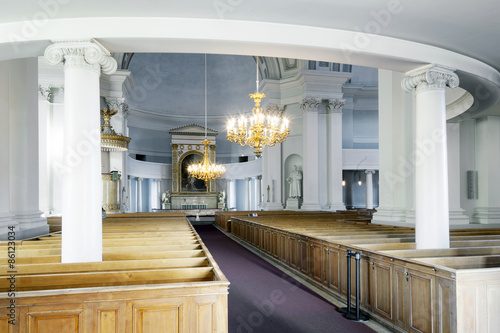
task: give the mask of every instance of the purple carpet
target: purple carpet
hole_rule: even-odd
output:
[[[347,320],[338,312],[336,307],[309,289],[224,235],[213,226],[195,226],[196,230],[231,284],[228,297],[229,315],[229,333],[293,333],[348,332],[352,333],[365,332],[375,332],[364,324]]]

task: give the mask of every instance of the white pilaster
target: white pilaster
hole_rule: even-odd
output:
[[[329,110],[328,119],[328,149],[327,153],[328,163],[328,195],[329,209],[333,211],[341,210],[345,210],[345,206],[343,200],[343,191],[342,180],[343,162],[342,139],[342,108],[345,104],[345,99],[328,99],[327,109]]]
[[[384,70],[378,70],[379,92],[379,206],[373,216],[373,223],[395,225],[405,225],[408,209],[413,207],[412,191],[414,172],[414,165],[411,158],[413,150],[413,127],[412,96],[403,92],[401,88],[401,81],[405,76],[400,73]]]
[[[39,208],[39,166],[38,125],[38,58],[10,60],[9,96],[10,146],[10,210],[19,226],[17,237],[28,237],[48,233],[49,229],[45,218]]]
[[[498,175],[500,168],[500,117],[496,116],[488,116],[476,120],[476,165],[478,173],[478,196],[477,205],[474,210],[472,223],[491,224],[500,223],[500,197],[499,193],[500,185],[500,178]]]
[[[246,195],[245,202],[245,210],[250,210],[251,208],[250,203],[251,191],[250,182],[251,178],[245,178],[245,197]]]
[[[13,216],[10,212],[10,157],[9,159],[10,149],[9,108],[9,85],[10,61],[0,61],[0,111],[0,138],[0,153],[2,157],[0,160],[0,240],[7,240],[7,236],[9,231],[8,226],[15,226],[14,232],[18,230],[18,224],[13,218]]]
[[[282,164],[281,157],[281,144],[277,144],[273,147],[265,147],[262,156],[263,164],[262,162],[263,170],[263,184],[265,199],[264,197],[263,209],[268,211],[271,210],[283,210],[281,187],[281,182],[282,172],[281,168]]]
[[[261,176],[258,176],[254,178],[254,209],[257,210],[260,208],[261,202]]]
[[[373,209],[373,175],[375,172],[375,170],[365,170],[366,178],[366,209]]]
[[[303,111],[304,109],[302,124],[303,122],[303,201],[301,209],[306,210],[320,210],[318,187],[319,189],[319,178],[318,165],[319,153],[318,149],[319,145],[318,132],[318,108],[321,102],[319,99],[309,98],[303,100],[300,106]]]
[[[143,212],[143,202],[142,186],[143,178],[139,177],[136,178],[137,182],[137,212]]]
[[[64,103],[65,107],[64,124],[64,158],[62,172],[63,181],[62,256],[62,262],[85,262],[102,261],[102,213],[101,155],[100,142],[100,104],[99,77],[102,69],[103,73],[111,74],[116,70],[117,64],[108,51],[92,40],[56,42],[45,49],[45,57],[48,63],[53,64],[64,62],[65,92]]]
[[[461,180],[466,181],[465,177],[462,177],[460,158],[460,123],[447,123],[447,142],[448,164],[449,208],[449,215],[450,225],[465,224],[469,224],[469,218],[461,207]],[[465,176],[465,172],[462,173]]]
[[[446,86],[453,88],[458,87],[458,77],[451,69],[434,65],[429,65],[407,73],[402,82],[403,89],[408,92],[415,91],[416,101],[415,145],[416,151],[415,181],[416,249],[426,249],[449,248],[449,217],[447,147],[446,126],[446,111],[445,90]]]
[[[227,189],[228,195],[228,202],[227,204],[229,209],[237,207],[236,206],[236,181],[235,179],[231,179],[227,181],[228,191]]]

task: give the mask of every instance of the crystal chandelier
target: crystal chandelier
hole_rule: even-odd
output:
[[[219,165],[210,161],[209,154],[209,146],[211,142],[210,140],[207,140],[207,60],[206,53],[205,55],[205,140],[201,141],[204,146],[204,153],[202,162],[192,164],[188,166],[187,170],[190,175],[198,179],[204,180],[206,182],[213,179],[220,178],[222,174],[224,174],[226,170],[223,165]]]
[[[248,116],[242,115],[236,118],[232,118],[228,121],[227,130],[227,137],[229,141],[238,143],[242,146],[247,145],[255,149],[254,154],[259,158],[262,153],[262,149],[266,146],[273,146],[277,143],[281,143],[285,140],[289,133],[289,122],[287,118],[283,116],[282,112],[278,112],[264,111],[260,106],[261,98],[266,97],[264,93],[258,93],[259,83],[258,69],[259,59],[257,56],[256,62],[257,66],[256,83],[256,93],[248,95],[254,99],[255,106],[252,110],[252,114]]]
[[[117,113],[117,110],[105,108],[100,111],[100,113],[104,120],[104,123],[101,127],[101,151],[124,151],[128,150],[128,145],[131,140],[131,138],[120,135],[115,132],[110,123],[111,117]]]

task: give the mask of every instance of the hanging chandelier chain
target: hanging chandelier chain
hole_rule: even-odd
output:
[[[205,139],[207,139],[207,54],[205,53],[204,63],[205,65],[205,73],[204,71],[205,79],[205,101],[204,99],[205,107]]]

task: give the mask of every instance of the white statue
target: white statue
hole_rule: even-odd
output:
[[[167,189],[163,194],[162,192],[161,201],[164,204],[169,204],[170,202],[170,196],[171,196],[169,191]]]
[[[218,202],[220,203],[224,203],[225,201],[225,191],[223,190],[224,191],[219,191],[218,198],[219,199]]]
[[[302,195],[301,191],[301,187],[302,173],[298,170],[296,165],[294,165],[292,171],[289,176],[288,175],[287,181],[290,185],[289,196],[291,198],[300,198]]]

